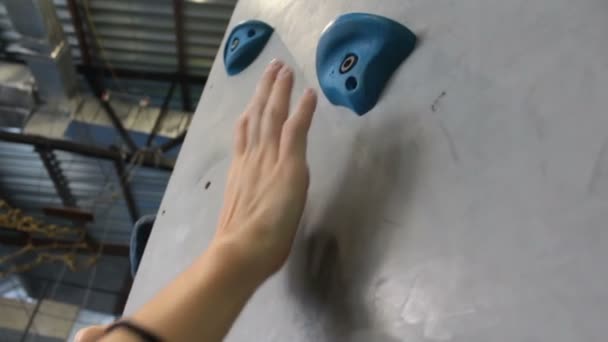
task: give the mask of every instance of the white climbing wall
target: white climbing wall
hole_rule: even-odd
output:
[[[232,128],[267,63],[275,56],[296,67],[296,94],[309,85],[319,89],[315,73],[315,46],[325,25],[342,13],[359,11],[384,15],[407,25],[421,39],[416,50],[397,71],[377,106],[363,117],[329,103],[322,94],[311,133],[309,154],[312,180],[304,221],[288,265],[259,290],[237,321],[227,341],[553,341],[605,341],[608,334],[608,102],[608,2],[601,0],[460,0],[350,0],[240,0],[229,28],[246,19],[261,19],[277,29],[262,53],[250,67],[235,77],[226,76],[221,54],[217,57],[162,204],[159,216],[128,302],[126,313],[132,312],[153,295],[206,248],[215,228],[229,159]]]

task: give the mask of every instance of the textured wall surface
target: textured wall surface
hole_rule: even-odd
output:
[[[311,133],[309,154],[312,181],[304,219],[288,265],[257,292],[226,340],[233,341],[604,341],[608,331],[608,276],[604,267],[608,254],[608,120],[605,92],[608,86],[607,2],[599,0],[431,1],[278,1],[244,0],[238,4],[228,29],[250,17],[263,20],[277,29],[263,52],[249,68],[235,77],[227,78],[220,57],[215,63],[164,198],[161,210],[126,310],[132,313],[202,252],[213,234],[228,166],[232,128],[268,61],[277,56],[296,67],[296,94],[308,86],[317,87],[314,52],[321,31],[339,13],[359,11],[377,13],[406,24],[422,39],[411,57],[397,71],[377,106],[363,118],[332,105],[321,95]]]

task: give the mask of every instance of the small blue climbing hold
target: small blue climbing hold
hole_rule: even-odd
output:
[[[131,268],[131,274],[134,278],[140,264],[142,257],[153,227],[157,215],[146,215],[137,220],[131,232],[131,235],[129,251],[129,257]]]
[[[318,81],[325,95],[332,104],[348,107],[359,115],[363,115],[374,107],[391,76],[398,67],[411,53],[414,49],[416,44],[416,36],[406,27],[390,19],[376,15],[364,13],[350,13],[341,16],[327,26],[323,32],[318,44],[316,54],[316,65]]]
[[[272,27],[262,21],[256,20],[250,20],[242,23],[233,28],[226,42],[224,50],[224,61],[226,70],[229,75],[236,75],[249,66],[257,57],[261,52],[274,31]]]

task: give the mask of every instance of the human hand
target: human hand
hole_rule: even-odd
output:
[[[309,173],[306,159],[307,137],[316,105],[316,95],[312,89],[307,89],[300,99],[292,115],[288,117],[289,108],[294,76],[291,68],[279,61],[274,60],[267,68],[258,85],[255,94],[238,121],[235,132],[234,156],[230,167],[219,224],[212,245],[229,244],[236,247],[237,253],[246,259],[245,264],[264,278],[277,271],[284,263],[288,255],[305,205],[309,180]]]

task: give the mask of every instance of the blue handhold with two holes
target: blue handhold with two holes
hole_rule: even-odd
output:
[[[249,20],[237,25],[231,32],[226,42],[224,50],[224,61],[226,70],[229,75],[236,75],[249,66],[257,57],[261,52],[274,31],[272,27],[262,21],[254,20]]]
[[[391,76],[398,67],[412,52],[416,43],[416,36],[406,27],[390,19],[376,15],[361,13],[350,13],[341,16],[327,26],[323,32],[317,47],[316,56],[316,63],[317,75],[322,90],[331,103],[350,108],[359,115],[363,115],[374,107]]]

